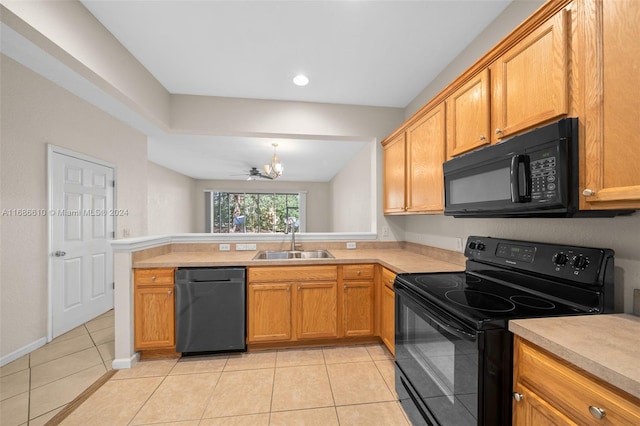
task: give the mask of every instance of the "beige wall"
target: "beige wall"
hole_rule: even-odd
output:
[[[148,175],[147,201],[148,221],[148,235],[155,235],[181,233],[190,233],[196,231],[194,206],[196,197],[194,192],[196,180],[149,161],[147,169]]]
[[[119,208],[128,209],[129,215],[117,219],[117,234],[120,238],[126,228],[132,237],[146,235],[147,229],[146,197],[147,181],[146,137],[123,124],[8,58],[2,54],[0,58],[1,74],[1,165],[0,198],[3,209],[35,208],[47,209],[46,144],[51,144],[78,152],[117,165],[116,203]],[[0,281],[0,358],[47,336],[48,297],[47,282],[47,217],[15,217],[1,216],[1,237],[2,243]]]
[[[105,91],[160,127],[165,129],[170,121],[170,96],[166,89],[154,78],[80,2],[75,0],[61,1],[34,0],[28,1],[3,0],[0,6],[3,21],[51,55]]]
[[[239,180],[222,181],[218,180],[197,180],[195,187],[195,202],[196,232],[205,232],[204,205],[204,190],[237,191],[290,191],[294,192],[307,191],[307,232],[327,232],[330,228],[331,197],[329,183],[307,182],[297,182],[258,180],[253,181]]]
[[[374,176],[375,166],[372,161],[377,142],[364,146],[361,150],[334,178],[330,183],[332,200],[331,227],[331,232],[376,232],[372,227],[372,214],[375,210],[376,206],[372,204],[373,189],[375,184],[372,180]]]

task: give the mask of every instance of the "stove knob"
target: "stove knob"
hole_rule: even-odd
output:
[[[589,263],[589,261],[587,257],[581,255],[577,256],[576,256],[573,262],[573,267],[577,269],[585,269]]]
[[[563,253],[556,253],[553,258],[553,261],[555,265],[560,266],[564,266],[566,265],[568,261],[568,257]]]
[[[473,250],[474,249],[476,248],[476,243],[474,242],[470,242],[468,245],[469,249]]]
[[[476,246],[477,250],[482,251],[485,249],[485,245],[481,242],[478,242]]]

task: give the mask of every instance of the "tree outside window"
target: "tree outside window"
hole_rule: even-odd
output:
[[[300,193],[260,193],[208,191],[205,196],[207,232],[218,233],[284,233],[288,216],[296,219],[296,229],[300,230],[300,225],[305,219],[300,217]]]

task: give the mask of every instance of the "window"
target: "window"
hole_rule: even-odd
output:
[[[205,191],[205,209],[206,231],[212,233],[271,233],[284,232],[287,219],[293,217],[296,221],[296,231],[304,231],[306,227],[304,214],[305,196],[304,192],[280,193],[270,193]]]

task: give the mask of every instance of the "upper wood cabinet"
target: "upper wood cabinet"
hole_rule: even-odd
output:
[[[383,142],[383,174],[383,210],[385,214],[405,213],[405,194],[406,176],[405,172],[406,162],[406,156],[405,133],[402,132],[392,139]]]
[[[445,159],[446,127],[444,102],[427,111],[405,129],[392,138],[383,142],[384,155],[383,202],[385,214],[413,213],[441,213],[443,209],[443,183],[442,164]]]
[[[443,211],[444,206],[443,173],[442,164],[445,159],[445,104],[441,104],[429,111],[406,131],[407,155],[406,212],[439,213]]]
[[[491,107],[492,127],[492,140],[497,140],[560,117],[567,115],[569,105],[569,48],[568,29],[569,15],[566,10],[561,10],[498,58],[490,67],[492,91]]]
[[[447,123],[447,159],[490,143],[490,87],[489,70],[485,69],[473,77],[466,83],[449,96],[446,101]]]
[[[580,65],[581,77],[585,90],[584,96],[585,110],[581,117],[581,169],[584,174],[580,189],[582,194],[580,209],[598,209],[640,208],[640,24],[640,2],[636,0],[620,0],[610,1],[584,0],[584,13],[586,17],[583,53]]]

